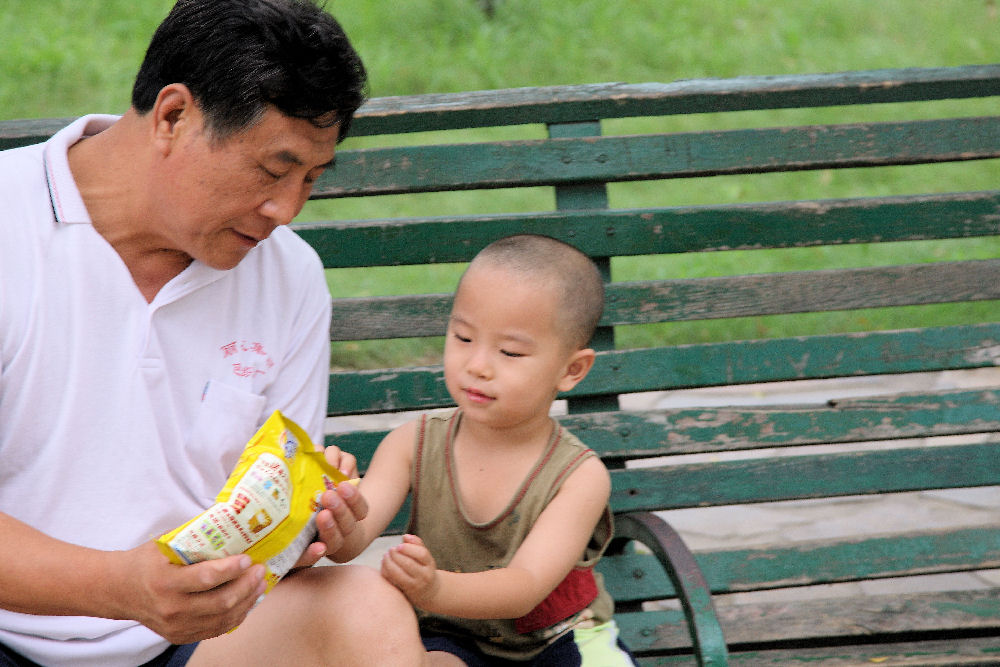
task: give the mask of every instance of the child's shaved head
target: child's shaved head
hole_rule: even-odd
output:
[[[469,269],[481,264],[487,264],[523,274],[553,286],[560,294],[558,319],[567,338],[567,343],[578,348],[585,348],[593,335],[602,314],[604,305],[604,284],[597,266],[583,253],[567,243],[541,235],[522,234],[503,238],[491,243],[478,253],[470,265]]]

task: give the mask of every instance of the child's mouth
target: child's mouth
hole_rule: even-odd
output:
[[[468,388],[466,388],[465,393],[472,403],[483,404],[493,401],[493,397],[487,395],[477,390]]]

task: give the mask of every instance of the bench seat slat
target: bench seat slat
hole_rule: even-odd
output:
[[[996,591],[959,591],[953,592],[874,596],[863,598],[806,600],[787,602],[726,605],[716,609],[726,637],[735,652],[751,650],[755,646],[775,646],[794,637],[814,642],[841,643],[847,638],[871,640],[878,636],[888,641],[894,634],[904,638],[907,632],[925,629],[950,630],[1000,629],[1000,594]],[[636,653],[687,647],[691,644],[678,612],[668,610],[616,615],[624,641]],[[871,654],[872,658],[892,654],[877,647]],[[843,656],[844,652],[839,647],[827,649],[827,653]],[[988,645],[996,648],[1000,640],[994,639]],[[916,664],[962,664],[957,662],[925,663]],[[920,650],[911,644],[910,651]],[[869,664],[880,664],[878,658]],[[771,663],[749,662],[758,665]]]
[[[1000,641],[993,637],[980,638],[961,634],[960,641],[943,639],[883,642],[868,644],[861,642],[851,645],[838,645],[826,648],[806,648],[767,650],[750,648],[743,652],[729,652],[728,661],[730,667],[842,667],[890,665],[894,667],[984,667],[988,665],[1000,665]],[[689,654],[638,657],[639,667],[690,667],[696,664],[694,657]],[[643,634],[655,635],[655,628],[644,626],[638,630]]]
[[[882,166],[1000,158],[1000,116],[972,118],[698,132],[654,135],[617,136],[344,150],[338,154],[336,169],[325,172],[315,184],[312,197],[321,198],[568,184],[583,182],[611,182],[831,168]]]
[[[489,242],[508,235],[539,230],[573,244],[595,257],[644,255],[706,251],[736,250],[973,237],[1000,234],[1000,191],[986,191],[888,197],[596,211],[567,211],[467,217],[451,217],[299,223],[291,227],[317,250],[326,268],[363,267],[434,263],[465,262]],[[426,239],[459,239],[463,242],[425,243]]]
[[[695,551],[694,556],[712,592],[718,594],[764,590],[789,586],[807,586],[871,579],[1000,568],[1000,526],[981,527],[810,541],[756,546],[744,548]],[[597,565],[614,599],[619,603],[673,598],[677,593],[654,555],[634,553],[620,556],[606,557]]]
[[[611,470],[612,485],[611,504],[615,512],[648,511],[826,497],[996,485],[1000,485],[1000,458],[992,448],[977,444],[969,444],[761,458],[617,470]]]
[[[601,324],[611,326],[857,309],[1000,299],[1000,259],[894,266],[620,283],[607,285],[607,306]],[[452,299],[450,294],[419,295],[334,299],[331,340],[362,340],[401,337],[440,336],[445,332]]]

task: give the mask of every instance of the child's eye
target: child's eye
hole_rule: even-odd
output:
[[[506,356],[514,358],[519,358],[525,356],[524,354],[507,350],[500,349],[501,353]]]
[[[471,342],[471,338],[465,337],[455,332],[454,337],[461,342],[466,343]]]

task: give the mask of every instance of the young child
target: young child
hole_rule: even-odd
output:
[[[617,666],[635,664],[617,637],[612,601],[593,569],[612,535],[609,473],[596,455],[548,415],[555,396],[576,386],[594,365],[595,352],[587,346],[603,310],[604,294],[600,273],[590,259],[570,245],[544,236],[520,235],[495,241],[476,256],[459,282],[448,326],[444,355],[445,386],[458,407],[447,414],[421,417],[390,432],[380,445],[360,486],[370,511],[333,559],[343,562],[355,556],[386,528],[410,492],[413,500],[408,534],[383,557],[382,572],[415,606],[431,664],[521,664]]]

